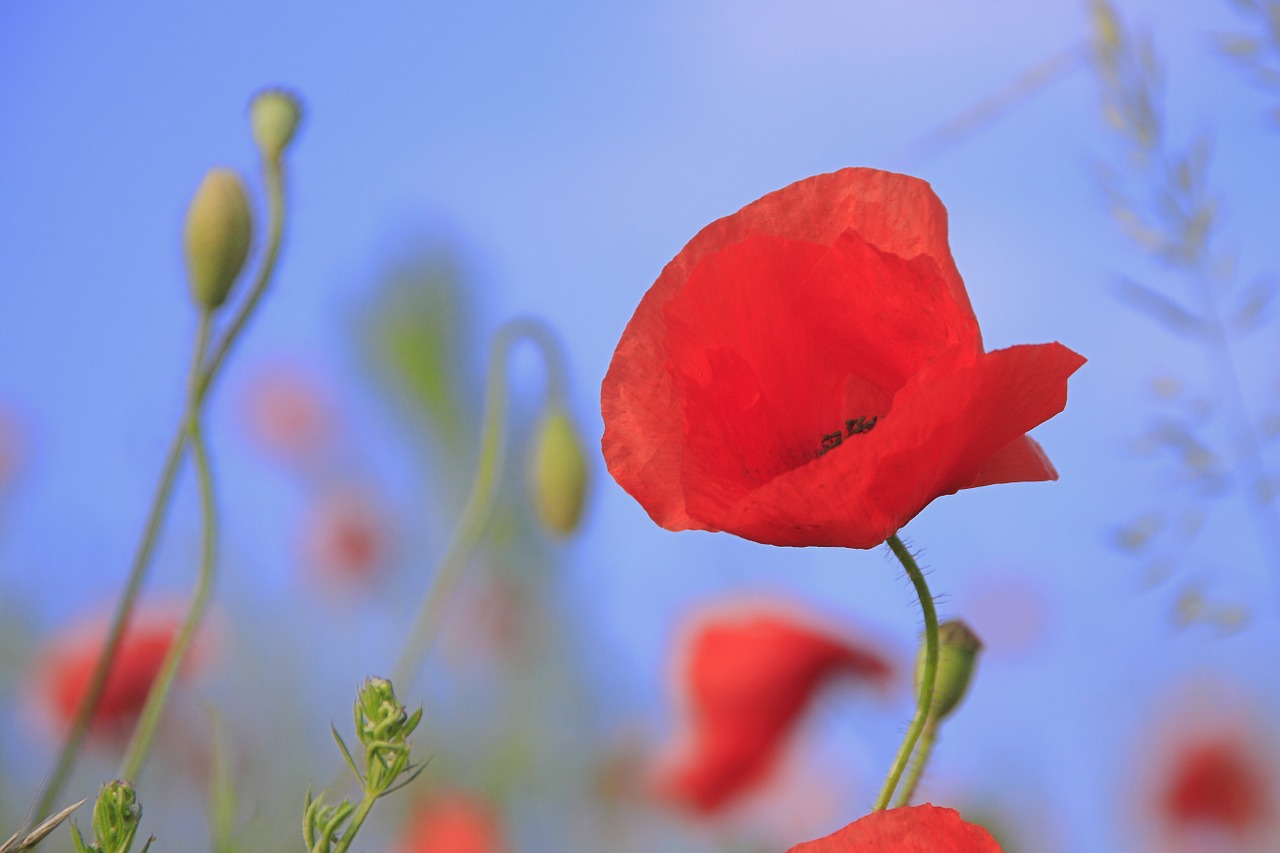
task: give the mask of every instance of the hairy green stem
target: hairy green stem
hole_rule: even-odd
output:
[[[255,281],[232,321],[212,351],[207,363],[202,362],[207,346],[204,341],[199,342],[188,381],[189,392],[187,408],[169,445],[136,552],[101,652],[73,718],[57,761],[36,799],[35,814],[48,813],[71,772],[98,704],[133,608],[143,585],[157,541],[168,511],[177,474],[187,443],[189,425],[198,414],[228,354],[256,309],[273,276],[282,240],[285,214],[283,168],[279,161],[264,161],[264,170],[269,212],[267,241]]]
[[[208,606],[216,571],[217,516],[211,467],[199,422],[193,418],[188,427],[188,435],[199,486],[202,521],[201,556],[198,580],[185,620],[170,647],[150,690],[117,774],[118,779],[134,782],[142,767],[180,664],[191,645]]]
[[[909,805],[914,795],[936,740],[938,729],[938,721],[930,717],[922,732],[914,756],[895,803],[895,807],[901,807]]]
[[[521,318],[508,323],[499,330],[494,339],[486,385],[486,397],[476,475],[470,494],[414,623],[391,680],[403,693],[407,693],[431,645],[448,604],[473,551],[480,542],[496,502],[498,480],[501,472],[507,401],[506,363],[512,347],[522,339],[531,341],[539,348],[546,366],[548,399],[559,402],[564,396],[564,375],[563,362],[555,336],[545,324],[532,318]]]
[[[927,721],[933,697],[939,655],[938,622],[933,600],[921,571],[914,557],[895,534],[887,539],[887,544],[902,564],[918,595],[923,615],[926,646],[925,662],[921,675],[917,708],[882,788],[873,807],[873,812],[887,808],[913,752],[916,744]]]

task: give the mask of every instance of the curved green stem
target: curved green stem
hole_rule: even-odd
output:
[[[880,792],[873,807],[873,811],[883,810],[887,807],[908,763],[927,720],[933,697],[939,653],[938,638],[938,621],[932,598],[921,570],[909,551],[895,534],[887,539],[887,544],[902,564],[916,591],[921,605],[924,621],[926,648],[925,662],[921,676],[917,709]]]
[[[150,690],[117,774],[117,778],[131,782],[135,780],[144,762],[179,666],[192,643],[197,629],[207,609],[216,571],[217,516],[211,468],[201,429],[194,416],[187,428],[199,486],[202,520],[201,557],[198,581],[186,618],[170,647]]]
[[[914,756],[895,803],[895,807],[901,807],[909,805],[919,783],[937,737],[938,723],[936,719],[930,718],[922,731]]]
[[[430,647],[452,594],[473,551],[480,542],[495,505],[503,454],[503,436],[506,417],[507,387],[506,365],[510,351],[517,342],[525,338],[538,346],[546,364],[549,399],[559,402],[564,394],[563,362],[555,336],[545,324],[532,318],[522,318],[505,324],[495,335],[486,385],[486,398],[476,476],[469,496],[446,551],[434,575],[432,583],[423,601],[391,680],[403,693],[407,692]]]
[[[189,425],[199,411],[229,352],[257,307],[273,275],[282,238],[285,214],[283,168],[279,161],[265,161],[264,167],[269,213],[267,242],[257,275],[249,294],[205,363],[208,335],[208,315],[203,316],[196,353],[188,380],[188,406],[170,443],[144,525],[144,529],[100,655],[69,727],[68,734],[54,767],[37,797],[36,814],[48,813],[71,772],[98,704],[130,615],[141,589],[170,504],[177,473],[186,447]]]

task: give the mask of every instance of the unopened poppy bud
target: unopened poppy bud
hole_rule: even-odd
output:
[[[981,641],[962,620],[950,620],[939,625],[939,653],[937,670],[929,717],[931,722],[937,723],[952,713],[962,700],[967,690],[975,668],[977,656],[982,647]],[[917,666],[917,684],[920,680],[924,668],[925,650],[922,644]]]
[[[557,535],[568,535],[577,528],[583,510],[588,482],[588,464],[577,433],[567,413],[560,406],[552,406],[545,413],[538,427],[531,450],[528,473],[531,498],[539,518],[548,529]]]
[[[208,172],[197,189],[188,210],[184,234],[184,247],[191,290],[195,301],[205,310],[214,310],[225,302],[232,285],[244,266],[252,235],[252,219],[247,194],[238,175],[230,169],[213,169]]]
[[[292,139],[301,120],[301,106],[297,98],[289,92],[279,89],[269,89],[256,94],[250,105],[250,118],[253,138],[264,158],[270,161],[278,161]]]

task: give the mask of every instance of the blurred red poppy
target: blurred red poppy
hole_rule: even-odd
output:
[[[484,805],[472,797],[457,792],[437,797],[413,813],[395,849],[397,853],[499,853],[507,849],[502,837],[496,816]]]
[[[794,846],[787,853],[1001,853],[1001,849],[992,836],[982,827],[964,822],[956,810],[925,805],[898,808],[871,813],[826,837]]]
[[[767,544],[873,547],[895,532],[938,496],[993,483],[1056,479],[1056,471],[1027,431],[1064,409],[1067,379],[1085,360],[1056,342],[985,352],[976,320],[948,247],[945,209],[925,181],[870,169],[847,169],[801,180],[703,228],[668,265],[643,298],[622,336],[602,386],[603,450],[611,474],[664,528],[725,531]]]
[[[247,389],[244,405],[246,425],[251,439],[264,451],[286,462],[309,464],[318,462],[333,449],[337,421],[332,403],[313,377],[298,367],[282,364],[261,369]]]
[[[1240,838],[1254,834],[1271,824],[1276,791],[1272,770],[1256,749],[1251,749],[1248,740],[1237,734],[1222,732],[1180,744],[1169,777],[1161,793],[1160,805],[1164,820],[1175,833],[1183,833],[1198,826],[1221,830]]]
[[[689,633],[677,670],[678,688],[684,692],[686,729],[675,760],[658,781],[662,796],[700,813],[712,813],[763,780],[776,762],[785,740],[820,689],[834,679],[846,675],[883,689],[892,679],[892,667],[881,653],[816,626],[812,619],[775,608],[729,611],[702,617]]]
[[[346,583],[367,582],[377,574],[388,558],[391,534],[386,512],[371,496],[359,489],[337,488],[319,495],[303,525],[301,547],[304,564],[321,579]]]
[[[124,635],[92,721],[91,733],[99,736],[110,737],[130,727],[140,711],[179,627],[180,615],[176,609],[161,608],[135,612]],[[37,660],[33,674],[35,696],[43,721],[51,724],[59,735],[68,726],[86,690],[107,633],[105,620],[95,619],[92,623],[78,625],[53,640]],[[198,642],[179,669],[179,679],[198,668],[203,655],[202,645]]]

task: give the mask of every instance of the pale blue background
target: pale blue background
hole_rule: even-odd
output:
[[[1255,617],[1240,633],[1173,629],[1176,584],[1145,592],[1137,564],[1108,546],[1109,531],[1146,508],[1165,487],[1157,464],[1133,457],[1128,445],[1154,411],[1146,383],[1171,369],[1198,380],[1197,352],[1117,301],[1108,289],[1117,274],[1152,270],[1109,222],[1089,164],[1116,152],[1099,118],[1096,80],[1083,64],[980,130],[927,157],[911,145],[1040,62],[1087,39],[1087,10],[1078,2],[882,3],[687,0],[641,3],[0,3],[0,401],[26,423],[28,451],[23,479],[3,506],[0,570],[2,604],[40,632],[109,598],[120,583],[180,400],[192,322],[179,254],[181,214],[204,169],[217,164],[252,171],[255,160],[243,117],[249,95],[266,84],[285,84],[303,94],[308,116],[291,157],[294,211],[279,280],[209,409],[231,553],[219,603],[224,614],[313,611],[278,601],[291,590],[290,545],[280,534],[297,515],[300,496],[244,444],[235,425],[234,397],[256,365],[283,355],[311,364],[347,405],[371,476],[396,497],[420,547],[438,548],[448,518],[416,522],[421,475],[407,437],[363,384],[346,318],[366,305],[378,274],[422,237],[460,246],[486,333],[514,314],[537,312],[561,330],[571,361],[575,411],[593,447],[601,431],[597,387],[626,320],[661,267],[700,226],[791,180],[853,164],[899,169],[928,179],[950,210],[953,249],[990,347],[1058,339],[1091,359],[1072,381],[1068,411],[1036,432],[1063,476],[1061,482],[985,489],[935,502],[906,531],[926,552],[947,615],[992,571],[1027,575],[1051,604],[1046,643],[1034,656],[990,660],[965,711],[948,730],[931,779],[940,801],[998,800],[1045,823],[1063,851],[1128,851],[1143,768],[1134,763],[1159,703],[1189,679],[1215,673],[1276,720],[1277,579],[1266,577],[1241,505],[1223,506],[1212,540],[1188,562],[1217,599],[1250,605]],[[718,535],[665,533],[612,482],[597,460],[598,481],[584,536],[565,547],[570,569],[558,586],[562,618],[582,635],[580,664],[607,699],[602,726],[640,723],[661,734],[669,723],[663,660],[673,623],[690,607],[732,590],[784,593],[871,628],[905,656],[919,623],[900,572],[877,553],[777,550]],[[1280,137],[1262,118],[1270,103],[1212,48],[1211,34],[1240,26],[1226,4],[1125,3],[1128,18],[1149,23],[1168,65],[1173,139],[1213,134],[1213,180],[1226,205],[1228,237],[1249,273],[1275,264]],[[397,629],[368,627],[368,663],[331,673],[315,687],[315,731],[341,712],[355,680],[387,665]],[[892,716],[862,717],[883,728],[836,731],[821,752],[849,748],[864,799],[898,741]],[[189,482],[160,558],[154,588],[180,596],[196,525]],[[6,716],[5,796],[23,799],[48,761],[47,748],[21,741],[16,710]],[[1258,388],[1275,373],[1274,325],[1245,369]],[[826,720],[844,715],[843,699],[823,706]]]

